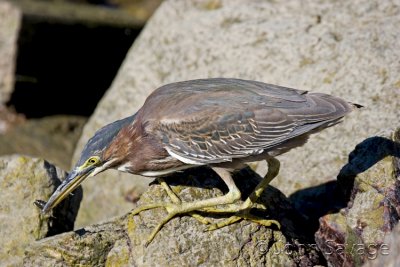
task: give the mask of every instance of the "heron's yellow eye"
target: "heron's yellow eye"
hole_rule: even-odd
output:
[[[97,157],[92,157],[88,159],[85,165],[89,166],[90,165],[94,165],[98,163],[99,162],[99,158]]]

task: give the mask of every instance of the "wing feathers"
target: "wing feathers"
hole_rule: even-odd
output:
[[[151,127],[160,137],[169,154],[185,163],[192,164],[206,164],[230,161],[235,158],[241,158],[255,155],[278,148],[282,144],[291,139],[317,129],[322,129],[336,122],[353,109],[353,105],[339,98],[324,94],[310,93],[303,91],[291,90],[279,87],[275,87],[270,90],[259,88],[253,91],[259,93],[257,97],[249,97],[245,100],[230,98],[225,99],[219,90],[212,99],[212,92],[207,92],[203,102],[201,97],[195,105],[196,112],[183,116],[179,114],[172,118],[167,116],[157,121],[153,121]],[[266,84],[254,83],[259,87]]]

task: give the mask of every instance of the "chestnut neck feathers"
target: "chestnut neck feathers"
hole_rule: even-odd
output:
[[[143,125],[135,120],[135,121],[127,125],[122,128],[106,150],[104,152],[104,159],[107,161],[114,161],[109,167],[123,171],[136,174],[139,174],[148,170],[157,169],[164,169],[170,166],[163,166],[155,163],[169,157],[167,150],[163,149],[162,144],[151,135],[146,134]],[[173,159],[173,165],[179,163],[179,162]]]

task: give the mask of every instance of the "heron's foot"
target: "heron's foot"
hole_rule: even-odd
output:
[[[261,205],[256,203],[259,198],[268,185],[277,175],[279,171],[280,165],[279,161],[274,158],[267,158],[268,166],[268,172],[266,175],[250,195],[240,207],[236,207],[233,205],[220,210],[214,209],[208,209],[207,212],[236,212],[233,216],[227,219],[213,225],[209,226],[208,230],[213,230],[221,228],[237,222],[242,219],[250,220],[254,222],[268,227],[274,224],[279,228],[280,228],[279,222],[275,220],[269,220],[259,217],[255,216],[250,213],[251,208]],[[266,209],[264,205],[261,204],[264,209]]]
[[[169,214],[161,220],[151,233],[145,245],[147,247],[155,237],[162,227],[173,218],[178,215],[188,214],[194,217],[204,224],[209,224],[210,222],[204,218],[204,221],[202,221],[203,217],[197,214],[193,214],[193,210],[196,210],[196,207],[193,207],[192,203],[177,203],[179,204],[171,203],[154,203],[141,206],[131,212],[133,216],[138,214],[143,211],[158,208],[164,208]]]
[[[246,220],[268,227],[272,226],[270,225],[274,225],[276,226],[280,229],[281,227],[279,222],[275,220],[266,219],[250,214],[250,210],[243,210],[245,211],[240,211],[235,214],[227,219],[224,220],[217,223],[212,224],[206,229],[209,231],[215,230],[235,223],[243,219]]]
[[[138,214],[143,211],[158,208],[164,208],[168,213],[168,215],[162,219],[159,223],[154,229],[150,235],[145,245],[148,246],[163,226],[169,221],[176,216],[186,214],[193,215],[193,211],[200,211],[206,208],[214,207],[220,205],[230,204],[236,201],[240,198],[240,192],[232,191],[223,196],[213,198],[209,199],[192,202],[170,203],[154,203],[146,205],[141,206],[132,211],[133,216]],[[208,220],[197,214],[196,218],[202,223],[207,224],[211,223]]]
[[[246,205],[243,203],[241,204],[228,204],[218,208],[214,207],[209,207],[201,209],[202,212],[209,213],[215,213],[219,214],[228,213],[237,213],[245,209],[250,209],[254,208],[265,211],[267,210],[266,206],[264,204],[256,203],[251,203],[250,205]]]
[[[166,182],[163,178],[159,177],[157,179],[160,184],[164,189],[174,204],[178,204],[182,203],[181,199],[178,196]],[[211,221],[198,214],[194,212],[187,213],[198,221],[203,224],[211,224]]]
[[[149,245],[156,235],[165,224],[173,218],[178,215],[184,213],[185,208],[183,204],[165,203],[151,203],[153,204],[144,205],[139,207],[134,210],[130,213],[134,216],[138,214],[143,211],[158,208],[164,208],[168,211],[168,215],[162,219],[159,223],[153,230],[147,240],[145,244],[146,248]]]
[[[255,208],[263,210],[267,210],[264,204],[253,203],[249,197],[245,202],[240,205],[231,204],[219,209],[211,207],[201,210],[210,213],[235,213],[234,215],[224,220],[217,223],[211,224],[208,228],[209,231],[214,230],[230,225],[239,221],[243,219],[251,221],[256,223],[262,225],[269,227],[273,224],[280,228],[279,222],[275,220],[268,220],[251,214],[250,211],[253,208]]]

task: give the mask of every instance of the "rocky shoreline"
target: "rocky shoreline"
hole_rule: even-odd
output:
[[[395,266],[399,261],[398,247],[400,210],[400,101],[400,82],[398,75],[400,64],[400,36],[397,29],[400,22],[400,7],[393,2],[359,0],[348,2],[333,1],[301,2],[293,0],[283,2],[226,0],[167,0],[157,9],[131,47],[113,82],[89,118],[69,114],[37,118],[27,118],[6,106],[11,96],[16,60],[18,31],[24,11],[7,2],[0,2],[0,14],[9,14],[6,20],[0,22],[0,54],[5,63],[0,62],[0,213],[1,266],[9,266],[289,266]],[[189,216],[178,217],[168,222],[148,247],[143,246],[147,237],[165,211],[159,208],[133,216],[129,213],[134,207],[148,203],[170,200],[159,184],[147,178],[111,171],[87,180],[51,214],[44,216],[33,203],[38,199],[46,201],[65,176],[65,172],[78,159],[84,145],[97,129],[108,123],[132,114],[138,110],[147,96],[157,87],[171,82],[208,77],[231,77],[257,80],[269,83],[336,95],[366,107],[347,116],[344,122],[310,138],[307,144],[280,157],[281,172],[264,193],[260,201],[268,210],[253,210],[258,215],[280,221],[282,228],[266,227],[245,221],[214,231],[205,231],[206,227]],[[167,177],[174,191],[186,202],[226,194],[226,188],[209,168],[196,168]],[[266,163],[260,163],[239,171],[234,178],[245,197],[266,172]],[[55,106],[63,99],[49,99],[48,103]],[[213,216],[212,220],[220,220],[222,216]]]

